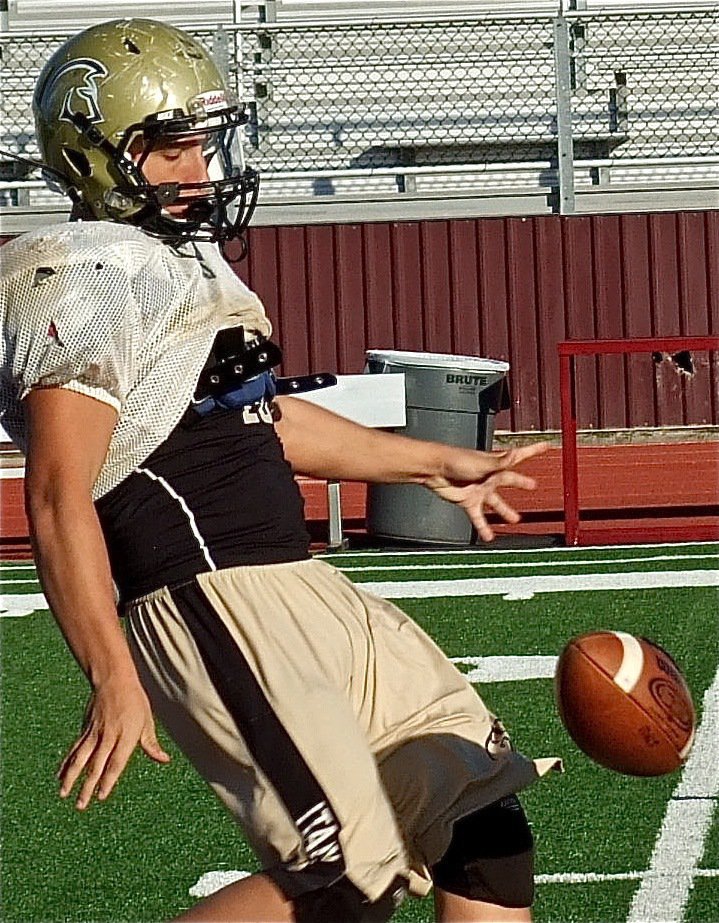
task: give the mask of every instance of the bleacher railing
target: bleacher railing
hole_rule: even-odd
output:
[[[370,216],[460,214],[563,213],[719,206],[719,114],[717,5],[702,4],[657,10],[573,11],[558,15],[497,14],[416,20],[398,17],[362,22],[256,22],[191,28],[207,44],[247,105],[251,116],[245,139],[246,159],[262,172],[265,223],[282,223],[283,206],[303,205],[310,220],[353,217],[361,201]],[[3,59],[0,148],[32,156],[35,152],[30,103],[35,75],[64,35],[15,32],[0,35]],[[23,166],[0,157],[0,201],[8,210],[50,207],[57,201]]]

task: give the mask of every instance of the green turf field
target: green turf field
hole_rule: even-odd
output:
[[[350,576],[395,599],[481,687],[483,697],[503,719],[519,748],[533,756],[561,755],[567,772],[542,781],[523,795],[537,844],[538,893],[535,920],[593,922],[719,921],[719,824],[714,810],[719,789],[719,658],[717,544],[687,544],[608,549],[378,553],[344,553],[330,558]],[[2,920],[6,923],[53,921],[159,921],[173,916],[230,873],[253,871],[257,863],[231,821],[171,744],[172,764],[161,768],[138,755],[111,800],[80,815],[57,797],[54,771],[81,723],[86,686],[44,605],[33,566],[11,561],[3,565],[0,585],[2,681]],[[552,696],[553,659],[569,636],[596,628],[613,628],[651,637],[675,655],[693,690],[700,718],[697,742],[683,771],[658,779],[628,779],[594,765],[575,749],[558,722]],[[398,921],[431,921],[431,903],[408,901],[396,915]]]

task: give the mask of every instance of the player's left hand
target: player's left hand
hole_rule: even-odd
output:
[[[536,480],[514,470],[529,459],[545,453],[549,443],[541,442],[503,452],[491,453],[466,450],[448,450],[442,475],[434,476],[425,485],[443,499],[456,504],[464,509],[483,541],[491,541],[495,535],[485,516],[485,511],[490,508],[509,524],[520,521],[520,514],[500,495],[499,488],[516,488],[533,491],[537,485]]]

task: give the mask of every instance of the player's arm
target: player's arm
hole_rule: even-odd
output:
[[[108,796],[138,742],[150,757],[163,763],[169,759],[156,741],[152,712],[132,661],[116,609],[112,579],[104,539],[90,493],[106,454],[117,414],[112,406],[68,389],[50,388],[32,390],[24,401],[27,422],[26,505],[39,576],[52,611],[73,654],[90,682],[92,694],[83,729],[59,770],[60,794],[67,797],[77,780],[84,774],[76,806],[86,808],[95,792],[101,801]]]
[[[519,514],[498,494],[498,488],[532,489],[537,485],[534,480],[513,470],[528,459],[546,451],[547,444],[539,443],[503,452],[486,452],[415,439],[359,425],[309,402],[293,397],[276,398],[276,428],[282,442],[286,458],[296,472],[316,477],[384,483],[415,483],[428,487],[444,499],[459,505],[464,509],[483,539],[489,540],[494,536],[483,513],[488,506],[509,522],[518,522]]]

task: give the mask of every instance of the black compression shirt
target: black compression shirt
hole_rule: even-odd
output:
[[[96,503],[110,558],[113,574],[123,602],[139,597],[163,586],[180,584],[201,572],[238,565],[287,562],[309,558],[309,539],[304,522],[302,498],[275,432],[266,402],[235,410],[218,410],[202,418],[190,408],[170,436],[129,476]]]

